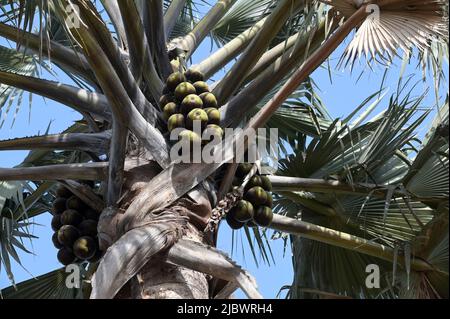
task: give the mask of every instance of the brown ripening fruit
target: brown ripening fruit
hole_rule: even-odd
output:
[[[253,167],[253,165],[249,163],[240,163],[238,166],[236,173],[236,176],[240,178],[244,178],[251,170]]]
[[[207,113],[208,117],[208,124],[211,124],[220,125],[221,117],[220,112],[219,110],[215,108],[209,107],[210,108],[206,108],[205,111]]]
[[[67,209],[61,216],[61,221],[62,225],[67,225],[78,226],[83,220],[84,219],[82,215],[77,211],[72,209]]]
[[[71,191],[67,188],[61,185],[60,184],[56,190],[56,197],[64,198],[68,198],[72,196],[73,195]]]
[[[59,215],[63,213],[66,209],[66,205],[67,199],[65,198],[56,198],[53,203],[52,205],[52,209],[53,215]]]
[[[202,109],[203,107],[203,103],[200,97],[194,94],[189,94],[191,95],[186,96],[181,103],[180,109],[182,114],[186,115],[190,112],[195,109]]]
[[[206,108],[218,108],[218,103],[216,98],[214,94],[210,93],[203,93],[198,96],[202,99],[203,103],[203,107]]]
[[[61,216],[62,215],[54,215],[51,221],[51,227],[53,231],[57,231],[62,227]]]
[[[179,113],[179,107],[176,103],[172,102],[171,102],[167,104],[166,104],[163,109],[164,119],[167,120],[173,115],[177,113]]]
[[[82,260],[84,260],[92,258],[95,254],[97,249],[97,245],[94,239],[90,237],[86,236],[83,236],[76,240],[74,244],[73,245],[73,251],[76,257]]]
[[[79,198],[76,196],[71,196],[67,201],[66,205],[67,209],[71,209],[79,211],[83,211],[86,207],[85,203]]]
[[[272,184],[268,176],[261,176],[262,184],[261,186],[267,191],[270,192],[272,191]]]
[[[66,266],[75,262],[76,261],[76,257],[75,256],[69,249],[65,248],[61,248],[58,252],[57,254],[57,258],[59,262],[65,266]]]
[[[203,93],[207,93],[211,91],[210,90],[209,87],[207,83],[202,81],[197,81],[199,82],[196,82],[192,85],[195,87],[197,95],[198,94],[199,95]]]
[[[243,200],[241,200],[237,202],[237,203],[233,208],[232,210],[234,210],[233,215],[234,219],[239,222],[245,223],[253,219],[254,214],[254,210],[253,206],[250,202]]]
[[[245,193],[244,198],[244,199],[249,201],[255,206],[263,205],[267,200],[268,195],[261,186],[257,186],[250,189]]]
[[[190,69],[185,72],[185,77],[186,75],[187,80],[193,83],[200,81],[204,81],[204,75],[203,73],[199,71],[194,69]]]
[[[180,84],[179,84],[176,89],[175,92],[175,96],[176,102],[180,102],[184,100],[184,98],[192,94],[196,94],[196,90],[194,86],[190,83],[188,82],[184,82]]]
[[[59,241],[58,238],[58,234],[56,231],[52,236],[52,241],[55,248],[60,249],[64,247]]]
[[[273,214],[272,209],[266,206],[259,206],[255,212],[254,219],[254,220],[259,226],[266,227],[270,225],[273,219]]]
[[[175,91],[178,85],[184,82],[186,82],[186,76],[179,72],[175,72],[168,76],[166,83],[167,89],[171,92]]]
[[[173,114],[168,120],[168,128],[169,132],[173,131],[176,128],[184,128],[185,126],[185,119],[183,115],[181,114]]]
[[[170,94],[165,94],[167,95],[162,95],[159,101],[159,104],[161,108],[162,108],[169,103],[174,102],[175,102],[175,98],[174,96]]]
[[[232,209],[231,212],[230,210],[226,216],[226,219],[227,223],[231,229],[236,230],[237,230],[245,226],[245,223],[237,221],[234,217],[234,214]]]
[[[83,220],[78,226],[79,231],[81,236],[89,236],[94,238],[96,237],[98,233],[97,228],[97,221],[93,220]]]
[[[77,228],[71,225],[64,225],[59,229],[58,234],[58,239],[60,243],[67,247],[72,247],[74,242],[80,237],[80,234]]]
[[[202,130],[205,128],[208,122],[208,117],[206,112],[200,108],[196,108],[189,112],[187,117],[186,124],[186,128],[190,129],[191,131],[194,127],[194,121],[198,121],[200,122],[200,126]]]

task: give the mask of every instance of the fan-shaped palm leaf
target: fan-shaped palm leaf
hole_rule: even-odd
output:
[[[392,1],[380,0],[376,1],[354,0],[331,0],[322,2],[330,4],[346,17],[349,17],[357,11],[360,6],[369,4],[366,11],[371,13],[362,23],[345,52],[343,59],[345,63],[353,65],[356,59],[365,54],[367,60],[371,58],[375,59],[390,60],[396,55],[398,48],[408,53],[412,48],[416,48],[421,52],[429,51],[431,39],[441,39],[447,37],[447,24],[445,11],[446,1],[440,0],[428,0],[424,1],[408,0],[396,0]]]

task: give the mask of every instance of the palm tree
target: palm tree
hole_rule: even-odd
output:
[[[295,276],[289,297],[448,297],[448,132],[448,99],[441,107],[431,129],[419,147],[414,147],[415,131],[428,115],[422,108],[422,97],[415,98],[406,92],[407,84],[402,83],[383,114],[369,119],[370,112],[382,101],[381,91],[373,95],[345,119],[332,119],[318,100],[310,76],[355,29],[341,65],[352,66],[362,55],[367,62],[390,63],[403,49],[407,60],[415,49],[424,67],[432,67],[437,84],[442,78],[442,63],[448,55],[447,17],[448,5],[442,0],[307,1],[299,0],[218,0],[203,14],[204,5],[189,0],[103,1],[99,5],[89,1],[53,0],[45,2],[30,0],[17,2],[2,0],[0,36],[17,44],[17,50],[0,47],[0,104],[7,108],[24,90],[59,102],[81,113],[84,118],[60,134],[0,141],[0,150],[32,150],[19,167],[0,169],[1,250],[0,259],[10,279],[14,280],[9,258],[19,261],[16,249],[27,251],[22,240],[33,236],[27,231],[31,218],[49,211],[54,200],[56,183],[64,185],[93,209],[102,211],[98,227],[100,247],[106,252],[98,263],[82,264],[84,284],[78,291],[65,287],[64,268],[4,290],[5,297],[54,298],[225,298],[240,287],[249,298],[260,298],[254,278],[215,247],[220,220],[242,196],[242,187],[228,192],[237,168],[232,153],[218,163],[180,164],[170,162],[169,143],[159,104],[165,79],[173,72],[184,68],[200,71],[208,80],[229,64],[223,78],[210,85],[221,106],[221,127],[242,127],[246,131],[262,127],[279,128],[279,147],[286,149],[277,174],[270,177],[274,192],[276,214],[267,229],[243,228],[248,238],[255,238],[264,255],[268,228],[291,236]],[[366,265],[378,264],[386,275],[377,293],[364,287]],[[58,67],[74,81],[74,86],[39,78],[39,67]],[[209,35],[219,49],[204,60],[193,62],[195,51]],[[219,147],[229,148],[243,136],[238,133]],[[80,181],[95,181],[103,196]],[[353,118],[366,106],[362,116]]]

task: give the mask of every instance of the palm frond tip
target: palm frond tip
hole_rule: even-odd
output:
[[[343,54],[341,61],[342,66],[353,65],[356,60],[364,55],[368,58],[389,62],[397,53],[399,49],[408,53],[415,47],[422,53],[430,50],[433,41],[440,41],[448,38],[448,10],[446,1],[440,0],[427,0],[423,1],[409,0],[379,0],[370,2],[365,0],[333,0],[324,2],[333,6],[339,13],[348,18],[353,14],[363,5],[367,4],[368,16],[360,25],[355,35]]]

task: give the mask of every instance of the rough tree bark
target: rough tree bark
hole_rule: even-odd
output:
[[[115,298],[120,299],[207,299],[210,295],[210,284],[211,276],[203,273],[168,263],[166,259],[167,251],[163,251],[151,257],[149,261],[120,291]],[[211,234],[207,235],[203,232],[211,215],[212,204],[206,191],[196,191],[183,197],[171,206],[174,207],[181,207],[180,214],[188,216],[189,221],[185,224],[179,226],[184,228],[184,235],[179,239],[186,239],[206,245],[214,246]],[[119,227],[114,227],[120,222],[120,214],[125,211],[148,182],[161,171],[155,162],[149,162],[146,158],[141,161],[147,164],[134,168],[127,174],[122,191],[123,196],[118,206],[118,216],[102,218],[99,225],[99,231],[111,237],[113,242],[117,241],[120,237]]]

